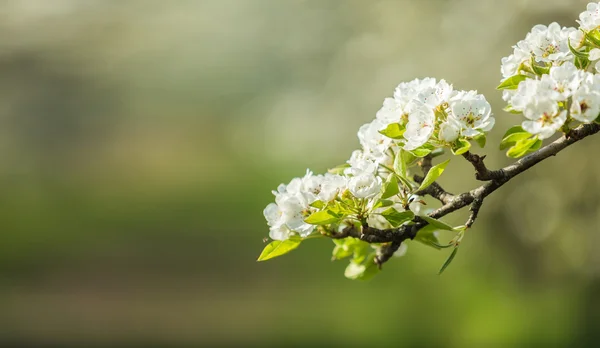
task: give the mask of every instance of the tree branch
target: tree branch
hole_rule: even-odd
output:
[[[430,195],[441,201],[444,205],[429,214],[430,217],[437,219],[469,205],[471,213],[465,225],[470,228],[476,219],[485,198],[513,178],[549,157],[554,156],[567,147],[591,135],[600,132],[600,124],[593,123],[581,125],[548,145],[499,170],[492,171],[488,169],[483,162],[484,157],[467,152],[463,156],[474,166],[476,173],[476,178],[486,182],[477,188],[454,196],[448,193],[435,183],[431,185],[432,189],[422,191],[421,193]],[[398,228],[382,230],[364,226],[360,239],[371,243],[390,243],[382,248],[375,261],[380,266],[387,261],[406,239],[413,239],[421,228],[428,224],[416,216],[413,225],[403,225]],[[431,166],[431,159],[426,157],[421,161],[421,166],[424,170],[425,175]],[[420,177],[415,176],[415,181],[424,180]]]
[[[425,195],[429,195],[434,198],[440,201],[441,203],[446,204],[452,201],[455,197],[454,195],[444,190],[437,182],[433,182],[431,185],[420,191],[417,191],[415,194],[420,196]],[[424,179],[422,176],[414,175],[413,179],[420,184]]]

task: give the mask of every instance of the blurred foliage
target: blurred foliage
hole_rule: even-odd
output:
[[[447,255],[412,242],[405,257],[390,261],[378,277],[364,284],[343,278],[344,261],[329,263],[333,242],[313,239],[287,256],[263,263],[255,263],[267,230],[261,211],[272,198],[269,190],[310,168],[318,172],[345,161],[357,146],[356,129],[371,118],[399,81],[428,76],[444,78],[462,89],[479,89],[493,104],[498,121],[486,148],[491,168],[510,161],[495,147],[506,129],[519,121],[503,112],[498,85],[500,61],[534,24],[556,21],[571,26],[587,2],[558,0],[502,1],[439,0],[435,1],[192,0],[3,0],[0,11],[0,222],[3,234],[0,250],[0,345],[71,346],[408,346],[476,347],[596,346],[599,338],[600,242],[600,164],[588,159],[600,142],[590,138],[524,174],[487,199],[478,221],[464,238],[461,252],[441,277],[436,272]],[[450,191],[459,192],[476,185],[467,162],[453,161],[441,181]],[[458,224],[465,220],[464,212],[449,219]]]

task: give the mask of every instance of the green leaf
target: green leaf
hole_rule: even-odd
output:
[[[402,139],[403,133],[404,135],[405,130],[404,126],[403,126],[398,123],[392,123],[387,126],[384,130],[381,130],[378,132],[385,136],[394,139]]]
[[[450,255],[444,263],[438,273],[440,276],[444,270],[448,267],[454,258],[458,250],[458,247],[455,247]]]
[[[524,75],[514,75],[504,80],[497,88],[498,90],[507,89],[517,89],[520,82],[525,80],[527,77]]]
[[[366,261],[362,263],[357,263],[352,260],[345,270],[344,274],[347,278],[355,280],[363,280],[363,281],[371,279],[374,276],[380,271],[377,265],[374,260],[377,253],[371,253],[366,259]]]
[[[542,140],[538,138],[534,144],[529,148],[528,152],[531,152],[536,151],[540,148],[541,148],[543,142]]]
[[[320,200],[317,200],[310,204],[309,206],[319,209],[323,209],[326,205],[325,203]]]
[[[427,174],[417,191],[423,190],[437,180],[443,172],[450,161],[450,159],[447,160],[437,165],[432,167]]]
[[[319,211],[312,214],[307,218],[304,221],[309,224],[318,225],[324,225],[334,223],[340,221],[339,215],[330,210],[322,210],[324,211]]]
[[[504,135],[503,134],[503,139],[510,135],[514,133],[519,133],[526,132],[522,127],[521,125],[515,125],[508,129]]]
[[[600,34],[597,30],[593,30],[586,33],[585,34],[586,39],[592,44],[597,47],[600,47]]]
[[[500,144],[499,149],[502,150],[506,149],[514,145],[519,141],[531,137],[531,134],[527,132],[522,132],[520,133],[515,133],[511,134],[503,139]]]
[[[400,148],[396,155],[394,162],[394,168],[393,168],[397,174],[403,177],[406,177],[406,167],[407,167],[404,159],[406,151]]]
[[[469,150],[471,146],[471,143],[467,140],[463,138],[458,138],[455,142],[452,147],[452,151],[454,155],[461,155]]]
[[[431,153],[433,149],[422,147],[420,147],[411,151],[407,151],[415,157],[421,158],[426,156]]]
[[[396,175],[391,174],[386,180],[386,181],[382,187],[383,192],[381,198],[384,199],[392,197],[396,195],[400,192]]]
[[[479,134],[472,139],[482,148],[484,148],[486,144],[486,135],[485,133],[481,133]]]
[[[276,257],[283,255],[297,248],[300,244],[302,240],[300,237],[295,236],[283,241],[273,241],[266,246],[261,253],[257,260],[258,261],[264,261]]]
[[[390,200],[385,199],[381,199],[376,202],[376,203],[373,207],[373,209],[381,208],[383,207],[387,207],[392,205],[396,202],[394,202]]]
[[[540,76],[549,73],[550,68],[545,66],[541,66],[537,65],[534,57],[532,57],[531,60],[531,65],[532,69],[535,74]]]
[[[347,168],[351,167],[350,164],[346,163],[345,164],[339,165],[335,167],[328,170],[329,173],[334,174],[340,175],[343,174],[344,170]]]
[[[516,142],[515,145],[510,148],[509,149],[506,154],[509,157],[513,158],[517,158],[521,157],[529,152],[535,151],[535,149],[531,150],[534,145],[538,145],[538,137],[534,137],[529,139],[522,139]]]
[[[415,157],[407,151],[403,150],[404,149],[400,149],[396,155],[394,162],[394,166],[393,171],[397,174],[399,179],[402,181],[403,185],[410,189],[413,187],[407,177],[407,172],[408,164],[413,161]]]
[[[569,49],[574,56],[583,60],[588,60],[589,57],[589,53],[584,51],[583,52],[579,51],[572,46],[570,42],[570,39],[568,39],[568,45]]]
[[[574,65],[579,69],[586,69],[589,65],[591,62],[591,61],[587,59],[583,59],[578,57],[575,57],[574,61]]]
[[[342,201],[335,201],[329,204],[327,210],[328,214],[334,216],[340,221],[344,216],[349,215],[355,212],[351,209],[355,206],[355,202],[350,198],[342,198]],[[321,216],[324,217],[326,216]]]
[[[430,157],[434,158],[440,156],[444,154],[445,152],[443,148],[437,148],[433,150],[430,155],[431,155]]]
[[[394,227],[398,227],[403,223],[412,220],[415,216],[413,212],[409,210],[400,212],[391,207],[380,214]]]
[[[531,134],[526,131],[519,125],[515,125],[507,130],[503,137],[503,138],[500,144],[500,150],[503,150],[513,145],[520,140],[525,139],[532,136]]]
[[[338,260],[354,255],[354,261],[358,260],[359,263],[363,261],[366,258],[367,252],[370,249],[369,244],[356,238],[350,237],[342,239],[335,239],[333,240],[336,246],[333,251],[332,258],[334,260]]]
[[[426,245],[433,247],[439,250],[441,247],[438,239],[435,233],[438,229],[434,226],[429,224],[424,227],[420,229],[414,239],[414,240]]]
[[[503,111],[513,114],[521,114],[521,112],[513,109],[511,104],[508,105],[503,108]]]
[[[427,222],[431,225],[438,229],[453,231],[455,231],[453,227],[439,220],[433,218],[426,215],[419,215],[419,217]]]

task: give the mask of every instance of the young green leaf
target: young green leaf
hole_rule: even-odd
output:
[[[504,80],[497,88],[498,90],[507,89],[517,89],[518,86],[520,82],[525,80],[527,77],[524,75],[514,75]]]
[[[437,180],[443,172],[448,164],[450,160],[449,159],[437,165],[432,167],[427,174],[417,191],[423,190]]]
[[[537,141],[540,140],[536,137],[528,139],[522,139],[516,142],[514,146],[509,149],[506,154],[509,157],[514,158],[518,158],[524,155],[529,152],[535,151],[536,150],[531,148],[535,145],[542,145]]]
[[[266,246],[261,253],[257,260],[258,261],[264,261],[276,257],[283,255],[297,248],[300,244],[302,240],[300,237],[294,236],[289,239],[282,241],[273,241]]]
[[[448,267],[454,258],[458,250],[458,247],[455,247],[450,255],[444,263],[438,273],[440,276],[444,270]]]
[[[400,212],[391,207],[380,214],[394,227],[398,227],[403,223],[412,220],[415,216],[413,212],[409,210]]]
[[[323,209],[326,205],[325,203],[320,200],[318,200],[308,205],[310,206],[319,209]]]
[[[365,281],[370,279],[380,271],[377,265],[374,260],[375,260],[376,253],[371,253],[364,262],[358,263],[353,260],[347,267],[344,273],[345,277],[355,280],[361,280]]]
[[[421,147],[411,151],[407,151],[415,157],[420,158],[424,157],[431,153],[432,151],[432,149]]]
[[[545,66],[541,66],[537,65],[535,60],[532,56],[531,61],[531,65],[533,72],[537,75],[542,76],[540,75],[548,74],[550,70],[550,68]]]
[[[486,135],[485,133],[481,133],[479,134],[472,139],[482,148],[484,148],[486,144]]]
[[[453,227],[439,220],[433,218],[426,215],[419,215],[419,217],[427,222],[431,225],[438,229],[453,231],[455,231]]]
[[[512,105],[509,104],[503,108],[503,111],[513,114],[521,114],[521,112],[513,109]]]
[[[392,123],[387,126],[384,130],[378,132],[385,136],[394,139],[403,139],[402,135],[404,134],[405,130],[404,126],[403,126],[398,123]]]
[[[392,197],[396,195],[400,192],[396,175],[391,174],[388,178],[382,187],[383,192],[381,198],[384,199]]]
[[[523,131],[524,132],[517,133],[513,133],[509,135],[502,139],[502,140],[499,147],[500,150],[504,150],[514,145],[521,140],[526,139],[532,136],[530,133]]]
[[[306,223],[316,225],[324,225],[334,223],[339,221],[340,219],[339,215],[330,210],[322,210],[324,211],[319,211],[312,214],[304,220]]]
[[[383,199],[379,199],[373,207],[373,209],[381,208],[382,207],[387,207],[392,205],[395,203],[391,200]]]
[[[597,30],[593,30],[588,32],[587,33],[586,31],[585,36],[588,42],[597,47],[600,47],[600,33],[597,32]]]
[[[333,240],[336,246],[333,251],[332,258],[334,260],[338,260],[354,255],[354,260],[360,263],[366,258],[367,251],[371,249],[368,243],[356,238],[350,237],[342,239],[335,239]]]
[[[328,170],[329,173],[333,174],[342,175],[345,169],[350,167],[350,164],[346,163],[345,164],[339,165],[335,167]]]
[[[452,151],[454,155],[461,155],[469,150],[471,146],[471,143],[467,140],[463,138],[461,138],[456,140],[452,147]]]
[[[569,38],[568,41],[568,45],[569,49],[574,56],[583,60],[587,60],[589,56],[589,53],[584,51],[579,51],[572,46]]]
[[[437,249],[441,249],[438,238],[434,233],[438,230],[434,225],[429,224],[424,227],[420,229],[414,239],[414,240],[426,245]]]

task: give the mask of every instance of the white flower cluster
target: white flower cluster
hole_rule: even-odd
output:
[[[275,203],[270,203],[263,211],[265,217],[270,228],[269,237],[274,240],[287,240],[292,234],[292,232],[298,233],[301,237],[305,237],[311,234],[316,227],[304,221],[311,213],[317,211],[309,205],[318,200],[326,203],[332,201],[347,189],[349,185],[355,190],[365,191],[363,183],[349,182],[348,177],[326,173],[325,175],[315,175],[308,169],[306,175],[301,178],[295,178],[287,185],[283,184],[279,185],[277,191],[271,191],[275,196]],[[381,188],[377,187],[377,191]]]
[[[315,226],[304,221],[312,214],[319,211],[319,206],[331,206],[333,200],[342,202],[349,197],[354,205],[353,209],[358,212],[354,219],[363,219],[379,226],[388,227],[386,219],[378,215],[387,209],[392,208],[399,213],[411,208],[415,214],[419,212],[419,199],[409,196],[418,185],[408,189],[400,195],[385,196],[387,203],[384,208],[376,205],[383,195],[382,189],[383,183],[393,175],[390,170],[394,165],[395,159],[400,150],[413,151],[420,149],[432,150],[437,147],[452,146],[459,138],[467,140],[483,134],[491,129],[495,122],[489,103],[475,91],[458,91],[445,81],[432,78],[426,78],[400,84],[395,90],[393,98],[386,98],[381,109],[376,114],[376,118],[359,129],[358,136],[362,149],[353,152],[347,167],[340,171],[341,175],[328,174],[322,175],[313,175],[309,170],[303,178],[296,178],[286,185],[280,185],[277,191],[273,191],[276,200],[265,208],[264,214],[270,228],[270,237],[275,240],[284,240],[295,234],[305,237],[315,231]],[[392,133],[386,132],[391,127]]]
[[[522,122],[522,128],[540,139],[549,138],[558,130],[574,121],[589,123],[594,121],[600,113],[600,76],[596,74],[600,66],[600,42],[592,38],[599,33],[598,29],[600,24],[600,3],[589,3],[585,12],[581,13],[579,22],[580,28],[561,28],[559,24],[553,23],[548,26],[536,25],[526,37],[514,46],[513,54],[502,59],[501,71],[503,76],[503,84],[518,76],[520,82],[512,88],[504,89],[503,97],[513,111],[521,112],[527,120]]]
[[[366,169],[370,171],[377,167],[364,162],[389,165],[393,162],[393,156],[400,148],[411,151],[425,146],[431,148],[449,146],[460,137],[469,139],[491,130],[495,122],[490,105],[483,96],[474,91],[457,91],[444,80],[437,81],[433,78],[424,78],[402,83],[396,87],[393,98],[386,98],[381,109],[377,112],[376,117],[373,121],[364,125],[359,129],[358,136],[363,149],[359,153],[355,152],[349,162],[353,166],[347,172]],[[391,138],[380,133],[394,123],[404,131],[401,137]]]

